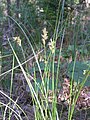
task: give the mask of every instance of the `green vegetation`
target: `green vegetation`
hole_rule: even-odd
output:
[[[0,69],[0,119],[6,120],[74,120],[83,120],[83,118],[89,120],[90,116],[90,34],[89,27],[90,19],[89,6],[84,3],[80,0],[44,0],[12,0],[6,0],[8,1],[1,0],[0,7]]]

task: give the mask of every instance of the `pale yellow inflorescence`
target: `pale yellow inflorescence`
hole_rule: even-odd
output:
[[[46,26],[42,31],[43,32],[42,36],[42,40],[44,47],[46,42],[46,41],[48,38],[48,31],[46,30]]]
[[[48,45],[49,45],[50,51],[51,49],[52,55],[55,51],[55,41],[51,39]]]
[[[21,46],[21,40],[19,36],[17,37],[13,37],[14,41],[20,46]]]

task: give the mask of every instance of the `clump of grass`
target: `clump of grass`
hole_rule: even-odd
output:
[[[64,7],[65,1],[63,1],[61,12],[58,7],[58,10],[56,24],[53,36],[50,40],[47,48],[46,43],[46,42],[48,38],[48,34],[49,34],[45,26],[43,30],[41,35],[42,37],[42,42],[44,47],[43,54],[44,69],[42,71],[40,64],[40,62],[34,49],[34,48],[31,43],[28,36],[27,35],[24,30],[19,23],[9,16],[10,20],[11,18],[21,30],[26,38],[28,42],[29,46],[30,46],[34,56],[36,64],[37,64],[38,70],[40,77],[39,79],[40,83],[39,83],[37,79],[38,79],[36,69],[34,65],[34,75],[32,78],[31,74],[28,73],[34,81],[34,87],[32,84],[29,78],[28,79],[27,70],[22,65],[27,63],[24,52],[21,42],[22,41],[18,38],[19,39],[18,44],[21,48],[23,56],[24,56],[24,61],[22,64],[16,52],[15,51],[13,46],[12,43],[9,38],[7,38],[13,54],[13,58],[12,69],[1,74],[1,70],[0,72],[1,76],[5,74],[8,74],[11,70],[11,78],[10,93],[10,97],[0,90],[1,95],[2,94],[9,99],[9,103],[7,104],[0,102],[1,105],[5,106],[4,115],[4,120],[5,118],[7,109],[9,109],[9,120],[10,120],[12,113],[14,112],[18,118],[16,119],[20,118],[20,120],[22,120],[22,118],[19,113],[17,113],[14,109],[14,107],[17,107],[17,109],[20,109],[24,114],[27,120],[28,120],[27,116],[23,110],[21,109],[19,105],[17,105],[17,99],[16,101],[12,100],[12,95],[11,97],[12,92],[13,84],[14,68],[15,69],[18,67],[20,67],[21,70],[29,87],[32,97],[34,107],[35,119],[36,120],[50,120],[59,120],[61,117],[63,111],[61,110],[60,116],[57,108],[57,95],[56,90],[58,89],[59,77],[60,70],[61,64],[60,58],[62,53],[63,44],[66,28],[69,21],[68,22],[68,17],[65,22],[64,24],[63,22]],[[72,78],[70,82],[70,103],[68,109],[68,120],[72,120],[75,107],[75,106],[81,90],[85,83],[87,79],[90,74],[90,70],[87,74],[86,77],[80,85],[80,87],[78,92],[72,99],[73,91],[73,80],[74,72],[75,68],[76,58],[77,57],[75,53],[76,49],[76,39],[74,36],[74,50],[72,55],[74,63],[72,75]],[[59,37],[60,39],[61,45],[60,45],[58,58],[57,65],[57,71],[55,71],[55,60],[56,44]],[[13,65],[15,64],[15,60],[17,61],[18,65],[18,66]],[[49,53],[47,56],[47,49],[49,49]],[[13,105],[11,108],[11,104],[13,101]],[[60,4],[59,2],[59,6],[60,8]],[[48,95],[51,94],[51,96]],[[60,23],[61,20],[61,25]],[[56,77],[55,75],[56,73]]]

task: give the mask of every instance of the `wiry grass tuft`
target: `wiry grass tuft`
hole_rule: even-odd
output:
[[[9,110],[8,114],[8,119],[10,120],[13,113],[15,114],[17,120],[23,120],[22,116],[20,114],[20,110],[24,115],[26,120],[30,120],[29,119],[25,112],[17,103],[18,99],[18,96],[16,100],[13,100],[12,96],[13,90],[14,71],[19,67],[24,76],[26,81],[29,88],[29,92],[31,93],[35,118],[35,120],[60,120],[63,114],[63,106],[61,109],[59,114],[58,107],[58,100],[57,93],[58,89],[61,90],[61,85],[62,81],[61,77],[63,73],[60,71],[62,66],[61,59],[63,49],[63,45],[65,41],[65,35],[67,31],[68,26],[73,27],[69,25],[71,24],[68,17],[68,15],[66,19],[62,18],[64,17],[64,10],[65,0],[63,0],[61,9],[60,6],[61,1],[59,1],[59,5],[57,13],[56,23],[53,34],[49,41],[48,45],[46,45],[47,42],[49,38],[49,33],[46,26],[43,29],[41,35],[41,40],[43,44],[43,49],[40,51],[36,52],[33,46],[30,41],[29,37],[24,30],[20,24],[14,19],[10,16],[8,16],[18,27],[22,32],[28,44],[32,51],[33,56],[26,60],[26,58],[20,37],[13,37],[15,43],[16,42],[17,43],[21,50],[23,55],[24,61],[25,62],[21,62],[20,58],[18,57],[17,53],[14,48],[12,42],[8,36],[7,39],[12,52],[11,57],[12,55],[12,67],[11,69],[7,71],[2,73],[1,71],[2,61],[2,57],[0,52],[0,77],[6,75],[11,72],[11,76],[10,81],[11,79],[10,88],[10,95],[6,95],[2,90],[0,90],[0,94],[1,94],[7,98],[9,102],[6,105],[4,102],[0,102],[0,105],[4,106],[3,119],[4,120],[6,119],[7,111]],[[77,59],[76,49],[77,39],[79,29],[79,25],[75,24],[78,26],[74,26],[74,34],[72,39],[73,41],[74,46],[74,50],[72,52],[71,57],[74,63],[72,72],[72,76],[70,80],[70,93],[69,104],[67,105],[68,109],[68,120],[72,120],[75,108],[76,103],[82,89],[90,73],[89,68],[85,79],[79,84],[80,86],[77,93],[74,97],[72,97],[74,93],[73,94],[74,75],[75,71],[75,67]],[[34,59],[33,66],[32,64],[33,73],[33,77],[32,74],[28,72],[30,71],[27,66],[27,62],[31,60]],[[55,61],[57,49],[59,50],[58,59],[55,64]],[[59,48],[57,48],[57,43],[60,43]],[[42,56],[41,60],[39,60],[38,56]],[[41,61],[44,65],[42,70]],[[19,65],[15,66],[15,61]],[[31,82],[32,79],[34,83]],[[55,65],[56,63],[57,67]],[[76,30],[77,27],[77,32]],[[23,66],[26,65],[25,67]]]

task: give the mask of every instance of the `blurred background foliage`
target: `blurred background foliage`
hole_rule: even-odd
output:
[[[64,49],[65,50],[70,47],[67,45],[74,45],[73,49],[69,50],[69,52],[73,53],[73,56],[75,52],[75,50],[77,46],[75,46],[76,42],[82,47],[83,45],[83,49],[80,48],[79,51],[83,54],[84,54],[83,50],[87,50],[86,53],[87,54],[88,54],[87,51],[90,49],[88,45],[87,47],[85,46],[89,44],[88,43],[89,37],[89,31],[88,29],[88,33],[83,26],[86,26],[84,22],[80,22],[81,17],[84,15],[83,11],[86,7],[85,1],[83,0],[0,0],[0,47],[1,55],[3,56],[7,55],[7,50],[8,52],[8,54],[12,54],[10,47],[7,40],[7,36],[9,37],[12,42],[13,48],[14,46],[15,51],[21,60],[21,62],[32,53],[31,49],[25,37],[25,36],[15,22],[9,17],[7,16],[10,16],[16,21],[20,24],[23,29],[28,36],[29,40],[33,46],[35,50],[38,50],[42,48],[42,36],[41,36],[43,27],[46,27],[49,34],[48,35],[48,39],[46,43],[48,43],[50,39],[53,35],[58,17],[60,17],[59,21],[60,23],[59,25],[63,27],[64,26],[66,26],[65,36],[64,40],[65,44]],[[10,61],[8,62],[12,63],[12,56],[9,56],[11,57],[5,59],[4,58],[2,67],[3,66],[6,66],[6,64],[8,63],[6,61]],[[15,37],[20,39],[19,40],[21,41],[22,47],[17,45],[15,40],[14,39]],[[69,56],[69,54],[67,55],[68,52],[63,52],[63,56]],[[8,68],[11,68],[11,65],[8,64]],[[5,70],[3,69],[4,72],[8,69],[5,67]],[[62,37],[62,33],[60,33],[59,38],[60,40],[60,34]],[[60,32],[62,28],[60,27],[59,27],[60,31],[59,29]],[[58,13],[59,15],[57,18]],[[81,14],[78,13],[82,12],[81,13]],[[85,15],[87,12],[86,10],[86,12]],[[23,52],[23,56],[22,54]],[[73,57],[74,60],[74,56]]]

